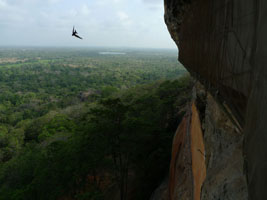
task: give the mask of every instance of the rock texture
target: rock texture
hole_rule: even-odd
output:
[[[202,131],[201,124],[197,108],[196,107],[195,103],[193,103],[191,108],[192,112],[191,119],[191,124],[190,128],[191,136],[191,144],[192,162],[193,182],[194,186],[193,184],[194,191],[193,189],[194,200],[200,200],[201,193],[201,189],[204,181],[206,177],[206,167],[205,163],[206,155],[203,137],[203,133]]]
[[[242,158],[245,163],[245,171],[247,178],[249,199],[266,199],[267,193],[267,136],[266,132],[267,128],[267,51],[267,2],[264,0],[165,0],[165,21],[172,37],[175,41],[179,49],[179,59],[195,78],[199,80],[224,107],[225,110],[229,110],[232,120],[244,135],[245,144]],[[228,180],[231,177],[224,177]]]
[[[184,200],[189,199],[200,200],[201,192],[201,188],[206,176],[205,152],[202,129],[197,109],[194,102],[193,102],[187,113],[178,128],[174,137],[173,143],[172,154],[172,158],[170,166],[169,187],[169,200],[184,199]]]
[[[191,109],[186,115],[183,119],[178,128],[176,132],[173,140],[171,161],[170,165],[169,186],[169,200],[181,199],[188,200],[193,198],[193,187],[192,182],[193,184],[192,173],[192,160],[190,146],[190,135],[189,130],[191,118]]]
[[[240,131],[229,118],[227,114],[222,109],[220,105],[216,102],[212,96],[208,94],[204,100],[205,105],[205,114],[202,122],[204,130],[204,140],[206,152],[206,158],[207,174],[205,182],[202,187],[202,200],[216,200],[220,199],[243,200],[248,199],[246,177],[243,171],[243,163],[244,165],[243,156],[243,135]]]

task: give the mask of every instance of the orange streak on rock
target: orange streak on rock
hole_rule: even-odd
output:
[[[179,180],[177,180],[182,178],[183,169],[181,166],[181,169],[178,165],[182,166],[184,164],[179,162],[180,161],[181,161],[181,157],[184,156],[183,154],[185,146],[186,136],[187,126],[189,118],[188,116],[185,116],[179,126],[175,134],[173,141],[172,150],[172,154],[170,168],[169,188],[169,194],[170,200],[174,200],[175,198],[175,191],[177,187]]]
[[[170,167],[169,188],[169,200],[185,200],[189,199],[200,200],[201,192],[201,188],[206,176],[205,154],[205,150],[201,125],[198,112],[194,102],[188,110],[187,114],[185,115],[176,132],[173,141],[172,151],[172,155]]]
[[[191,145],[192,165],[194,189],[194,200],[200,200],[201,192],[201,188],[206,176],[205,154],[205,149],[204,145],[202,129],[201,130],[201,125],[197,109],[195,105],[193,102],[192,107],[191,126],[190,130],[191,134]]]

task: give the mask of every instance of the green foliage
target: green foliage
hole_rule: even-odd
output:
[[[0,63],[0,200],[57,199],[65,196],[74,199],[85,199],[98,200],[107,199],[108,191],[114,188],[120,193],[121,199],[125,199],[130,185],[135,193],[134,199],[148,199],[150,194],[166,175],[168,170],[172,137],[183,114],[185,105],[189,98],[192,82],[188,76],[175,80],[184,73],[184,69],[177,67],[176,55],[169,52],[147,51],[140,52],[132,50],[125,55],[100,55],[94,50],[65,50],[37,49],[33,51],[25,52],[10,50],[1,55],[15,57],[21,60],[14,63]]]
[[[73,133],[75,129],[75,125],[67,116],[63,115],[56,115],[46,124],[42,127],[42,131],[39,135],[38,137],[39,141],[43,141],[51,136],[62,133]]]

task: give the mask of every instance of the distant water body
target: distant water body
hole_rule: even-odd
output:
[[[99,54],[104,55],[124,55],[127,53],[121,52],[99,52]]]

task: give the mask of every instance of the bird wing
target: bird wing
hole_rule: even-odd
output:
[[[74,36],[80,39],[81,39],[83,38],[75,34]]]

